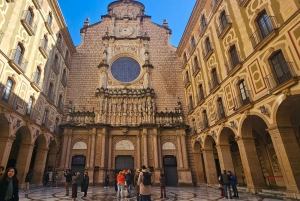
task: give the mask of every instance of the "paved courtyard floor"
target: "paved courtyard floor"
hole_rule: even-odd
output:
[[[152,187],[152,195],[151,197],[153,201],[162,201],[166,200],[171,201],[196,201],[227,200],[221,197],[219,190],[211,188],[201,187],[167,187],[167,199],[160,199],[160,191],[159,187]],[[20,198],[20,201],[63,201],[72,200],[70,196],[65,196],[65,189],[62,187],[37,187],[32,189],[28,195],[28,198],[25,198],[25,194],[21,189],[19,194]],[[82,192],[79,192],[80,188],[78,188],[78,201],[86,200],[87,201],[91,200],[104,201],[136,201],[134,190],[131,198],[117,199],[116,194],[114,187],[107,188],[99,187],[89,187],[87,197],[82,198]],[[280,199],[262,198],[256,195],[252,195],[244,194],[240,193],[240,197],[235,200],[261,201],[275,201]],[[71,196],[71,190],[70,193]]]

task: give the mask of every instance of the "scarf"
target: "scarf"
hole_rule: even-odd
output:
[[[6,180],[8,183],[8,185],[6,191],[5,200],[10,200],[12,198],[13,194],[13,181],[12,183],[13,179],[14,178],[9,179],[8,177]]]

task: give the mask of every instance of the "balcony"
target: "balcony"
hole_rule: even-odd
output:
[[[220,123],[224,121],[220,121],[224,119],[225,120],[226,120],[225,117],[226,117],[224,108],[218,108],[215,113],[215,122],[216,122]]]
[[[55,97],[56,97],[53,91],[48,91],[47,96],[47,100],[53,104],[55,101]]]
[[[28,16],[32,15],[31,14],[29,10],[24,10],[22,13],[21,19],[21,23],[29,35],[30,36],[35,35],[36,29],[37,29],[37,25],[35,23],[32,18],[28,17]]]
[[[221,22],[219,26],[216,31],[217,31],[218,38],[219,38],[223,39],[232,26],[232,23],[229,15],[226,15],[225,17],[221,19]]]
[[[30,85],[31,83],[31,85],[34,89],[35,90],[38,92],[41,92],[43,89],[43,80],[41,80],[38,74],[38,72],[36,72],[32,74]]]
[[[188,112],[190,113],[194,110],[194,106],[193,103],[189,103],[188,106]]]
[[[9,106],[15,109],[15,111],[18,107],[18,101],[21,100],[15,93],[11,92],[11,89],[6,88],[5,86],[2,86],[0,87],[1,101],[5,103]]]
[[[251,0],[236,0],[238,1],[238,5],[242,7],[246,7]]]
[[[22,74],[26,72],[27,65],[28,63],[26,59],[23,56],[22,52],[20,50],[14,49],[15,50],[11,50],[10,56],[8,62],[11,67],[19,74]]]
[[[200,26],[199,31],[199,38],[201,38],[204,34],[207,28],[207,25],[203,26]]]
[[[187,77],[186,77],[184,81],[185,87],[187,88],[191,83],[190,79]]]
[[[211,47],[210,46],[208,50],[207,48],[204,49],[202,55],[203,53],[203,58],[206,62],[208,60],[213,53],[213,48]]]
[[[251,97],[251,91],[249,90],[245,90],[232,100],[234,100],[234,111],[237,111],[242,112],[253,107],[252,102],[253,104],[253,101]]]
[[[52,122],[47,118],[44,118],[42,122],[42,126],[43,126],[50,130],[52,126]]]
[[[60,53],[63,55],[63,46],[61,41],[57,41],[59,42],[56,42],[56,46]]]
[[[0,45],[2,40],[4,35],[4,34],[0,29]]]
[[[284,66],[282,68],[278,68],[274,71],[268,75],[264,78],[268,88],[268,90],[272,92],[272,94],[276,94],[288,87],[295,85],[298,81],[298,79],[299,75],[297,75],[293,66],[293,63],[289,62],[286,62]]]
[[[240,54],[241,53],[237,52],[231,56],[229,60],[225,63],[225,66],[227,71],[227,75],[229,76],[233,76],[242,65]]]
[[[193,76],[197,75],[200,70],[200,68],[198,64],[195,64],[193,67]]]
[[[60,67],[58,63],[53,63],[52,68],[54,72],[58,75],[60,71]]]
[[[210,93],[214,93],[216,90],[220,88],[220,76],[218,74],[214,74],[213,76],[212,74],[212,78],[209,83]]]
[[[202,131],[208,128],[209,126],[208,121],[209,120],[205,119],[204,120],[200,122],[201,131]]]
[[[60,101],[59,100],[58,107],[61,111],[62,113],[64,110],[64,106],[62,102]]]
[[[39,47],[39,50],[45,59],[47,59],[49,54],[49,48],[47,46],[47,41],[45,39],[41,39]]]
[[[45,24],[45,26],[51,36],[54,32],[54,28],[51,21],[50,22],[46,21]],[[48,16],[45,18],[48,19]]]
[[[264,24],[264,25],[263,29],[260,28],[255,31],[250,37],[253,47],[256,50],[260,50],[269,42],[276,36],[278,35],[278,27],[277,22],[275,17],[271,16],[270,15],[267,19],[267,24]]]
[[[202,91],[198,94],[197,99],[197,104],[200,105],[205,101],[205,97],[203,91]]]
[[[36,122],[36,120],[39,115],[39,111],[32,107],[33,106],[29,107],[28,105],[28,103],[25,108],[26,108],[26,110],[25,115],[35,122]]]
[[[212,0],[211,5],[210,3],[211,9],[213,13],[217,11],[218,8],[222,1],[223,0]]]
[[[66,75],[63,75],[61,82],[64,86],[65,88],[67,86],[67,82],[68,82]]]
[[[41,0],[32,0],[33,3],[37,9],[41,9],[42,7],[43,1]]]

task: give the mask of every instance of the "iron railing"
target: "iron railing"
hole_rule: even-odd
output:
[[[266,23],[260,26],[262,27],[258,29],[250,36],[251,43],[252,41],[253,48],[254,48],[258,45],[267,37],[276,29],[278,28],[277,22],[275,17],[273,16],[268,16],[266,19]]]
[[[29,117],[34,121],[36,121],[36,120],[39,115],[39,111],[37,110],[32,106],[30,106],[27,104],[25,108],[25,115]]]
[[[252,102],[251,95],[250,97],[251,93],[251,92],[250,90],[246,90],[242,92],[232,100],[234,100],[234,110],[237,110],[251,103]]]
[[[216,117],[215,115],[216,121],[220,121],[222,119],[226,117],[225,112],[225,110],[223,106],[222,108],[218,108],[215,113]]]
[[[37,26],[33,19],[33,15],[32,17],[28,17],[31,16],[30,10],[24,10],[22,13],[21,20],[26,23],[26,24],[31,30],[33,34],[35,34],[37,27]]]
[[[187,77],[184,79],[185,87],[189,85],[191,81],[190,81],[189,77]]]
[[[192,102],[191,101],[188,105],[188,112],[192,111],[194,108],[194,106]]]
[[[8,105],[16,109],[17,109],[18,105],[19,98],[21,100],[15,93],[11,91],[12,90],[4,86],[2,86],[1,88],[0,86],[1,101],[5,102]]]
[[[207,56],[213,49],[211,46],[211,44],[207,49],[206,46],[202,53],[203,54],[203,58],[206,58]]]
[[[39,73],[37,72],[36,72],[32,74],[32,76],[31,80],[39,89],[43,90],[43,81],[40,77]]]
[[[194,64],[193,69],[193,73],[197,72],[200,68],[199,65],[200,64]]]
[[[13,49],[10,54],[10,58],[24,74],[26,71],[27,65],[28,63],[26,59],[24,57],[22,51],[17,49]]]
[[[47,45],[48,41],[44,38],[40,40],[40,47],[43,49],[47,56],[48,56],[49,52],[48,43]]]
[[[198,103],[202,101],[202,99],[203,101],[205,97],[203,91],[200,91],[197,97],[198,99]]]
[[[56,97],[53,91],[48,91],[47,96],[54,102],[55,101],[55,97]]]
[[[232,23],[229,15],[226,15],[223,19],[222,17],[220,24],[216,30],[217,32],[218,37],[220,37],[220,36],[226,28],[226,27]]]
[[[212,74],[212,78],[209,83],[210,91],[211,91],[220,84],[220,76],[217,74],[213,75]]]
[[[209,124],[207,119],[204,119],[204,120],[200,122],[201,131],[209,127]]]
[[[289,62],[286,62],[285,65],[280,68],[275,69],[274,72],[271,73],[264,78],[266,82],[267,86],[269,90],[272,90],[287,82],[292,79],[296,77],[298,77],[293,66],[293,63]]]
[[[237,65],[241,63],[241,59],[240,54],[239,52],[235,52],[235,54],[231,55],[230,59],[225,63],[226,71],[227,69],[227,74],[229,74]]]
[[[50,131],[52,124],[52,123],[48,118],[44,118],[42,122],[42,126],[43,126],[49,129]]]
[[[58,75],[60,71],[60,64],[59,66],[58,62],[54,62],[52,66],[53,68],[57,73]]]

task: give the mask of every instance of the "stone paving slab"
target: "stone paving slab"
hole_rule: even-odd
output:
[[[166,187],[167,195],[167,199],[160,199],[160,187],[152,187],[152,195],[151,197],[153,201],[165,201],[163,200],[172,201],[207,201],[226,200],[225,198],[221,197],[219,192],[215,189],[203,187]],[[28,195],[28,198],[25,198],[25,194],[21,189],[19,195],[20,197],[20,201],[65,201],[72,200],[70,196],[66,196],[64,187],[41,187],[39,188],[37,187],[32,189]],[[133,189],[132,198],[125,198],[121,199],[116,197],[116,193],[114,187],[107,188],[99,187],[89,187],[87,197],[82,197],[83,193],[79,192],[80,188],[78,188],[78,201],[90,201],[94,200],[101,201],[135,201],[136,199],[135,194]],[[259,196],[240,193],[240,198],[235,200],[260,201],[277,201],[281,199],[263,198]],[[71,188],[70,190],[70,195],[71,195]]]

